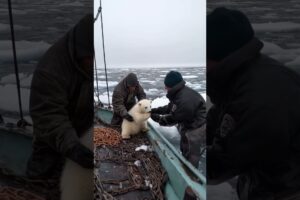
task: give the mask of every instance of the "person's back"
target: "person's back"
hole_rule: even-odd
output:
[[[252,143],[253,147],[257,149],[253,152],[248,159],[253,159],[255,162],[249,164],[250,172],[240,175],[239,181],[240,195],[244,195],[251,199],[255,198],[262,199],[273,198],[279,196],[300,190],[300,127],[299,123],[300,115],[300,78],[297,74],[281,64],[265,55],[259,55],[244,73],[239,79],[250,88],[245,87],[243,92],[248,93],[244,96],[246,107],[252,107],[253,111],[257,116],[249,126],[249,134],[251,138],[258,137],[257,141]],[[253,184],[248,185],[248,181],[242,181],[249,178]],[[244,132],[243,137],[248,137]],[[250,83],[244,83],[246,79]],[[248,191],[243,190],[246,186]]]
[[[300,125],[298,121],[300,117],[300,78],[297,74],[276,61],[260,53],[263,46],[262,42],[249,34],[247,41],[235,50],[234,49],[225,56],[219,60],[213,50],[209,52],[209,63],[217,63],[208,67],[207,81],[208,85],[207,92],[217,109],[208,115],[208,134],[214,138],[208,149],[207,156],[207,163],[208,183],[219,183],[237,175],[239,176],[237,188],[240,200],[277,199],[283,199],[290,195],[296,195],[300,188]],[[238,16],[239,20],[232,23],[248,24],[244,17],[240,13],[226,9],[219,9],[209,17],[209,27],[215,26],[217,22],[224,20],[224,18],[233,19]],[[208,44],[212,49],[214,37],[209,36]],[[243,34],[241,30],[246,30],[237,28],[239,34]],[[223,17],[217,16],[218,11]],[[219,51],[216,45],[214,51]],[[209,28],[208,35],[213,28]]]
[[[179,124],[182,128],[187,129],[193,129],[201,127],[205,122],[205,116],[206,110],[205,105],[205,101],[201,95],[196,91],[192,89],[187,86],[184,86],[183,88],[178,91],[174,97],[174,99],[171,98],[173,103],[176,105],[184,105],[183,110],[182,117],[180,121],[178,121]]]
[[[93,164],[93,152],[89,150],[81,145],[78,138],[92,126],[93,120],[93,95],[92,66],[86,61],[93,60],[93,19],[92,15],[87,15],[73,28],[62,38],[48,50],[40,61],[34,73],[31,85],[30,104],[30,114],[33,120],[34,135],[33,148],[33,152],[28,163],[27,171],[27,175],[32,178],[40,177],[49,178],[58,177],[65,157],[67,157],[83,166],[90,168]]]

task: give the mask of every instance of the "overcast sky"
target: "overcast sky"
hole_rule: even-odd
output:
[[[206,29],[205,31],[206,0],[102,0],[104,30],[107,66],[108,68],[117,67],[161,67],[184,66],[205,66],[205,59],[206,55],[205,48]],[[95,47],[97,63],[98,68],[103,67],[103,59],[100,16],[95,24]],[[99,0],[94,0],[95,4],[94,9],[95,16],[99,6]]]

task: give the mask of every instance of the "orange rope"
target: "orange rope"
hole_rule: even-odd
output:
[[[112,146],[116,146],[120,144],[122,140],[121,135],[119,132],[111,128],[94,128],[94,145],[96,146],[105,145]]]

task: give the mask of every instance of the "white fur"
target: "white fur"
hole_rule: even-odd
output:
[[[125,139],[129,139],[131,135],[133,135],[137,134],[142,131],[143,132],[148,132],[147,121],[150,117],[151,105],[151,101],[146,99],[143,99],[137,103],[130,109],[128,113],[132,116],[134,120],[133,122],[129,122],[128,120],[124,119],[122,123],[122,138]]]
[[[93,198],[93,190],[94,186],[93,171],[92,169],[86,169],[82,167],[76,163],[71,160],[67,159],[62,173],[60,185],[61,191],[61,200],[92,200]],[[91,130],[90,130],[80,138],[81,143],[93,151],[93,135]]]

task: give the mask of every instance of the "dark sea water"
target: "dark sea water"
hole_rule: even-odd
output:
[[[14,23],[16,46],[17,59],[20,75],[22,91],[21,90],[23,108],[25,114],[28,114],[29,94],[28,88],[30,87],[31,76],[36,66],[38,61],[48,48],[60,38],[82,18],[87,12],[91,13],[93,10],[93,1],[87,0],[12,0],[12,10]],[[7,1],[1,0],[0,3],[0,114],[18,115],[17,90],[15,85],[16,81],[14,75],[13,55],[9,22],[8,5]]]
[[[14,0],[12,3],[16,44],[19,67],[20,72],[32,73],[38,60],[47,49],[56,41],[61,37],[72,27],[79,21],[79,19],[87,13],[93,11],[93,1],[87,0]],[[12,51],[10,30],[9,23],[8,6],[7,1],[0,1],[0,78],[15,71],[12,64]]]
[[[296,26],[285,26],[291,23],[300,24],[300,2],[297,0],[287,0],[285,1],[275,0],[217,0],[209,0],[207,2],[208,12],[212,11],[214,8],[223,6],[224,7],[235,9],[239,10],[245,13],[249,18],[252,24],[262,24],[271,23],[286,22],[282,25],[277,25],[279,31],[275,31],[271,29],[263,31],[258,31],[257,36],[262,39],[276,44],[284,48],[291,48],[300,47],[300,28]]]

